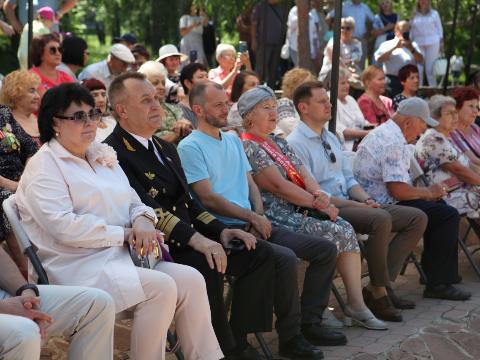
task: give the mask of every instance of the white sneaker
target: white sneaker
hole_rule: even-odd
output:
[[[327,328],[338,329],[342,329],[344,326],[344,324],[336,318],[332,311],[327,307],[326,307],[322,315],[322,321],[321,326]]]
[[[354,311],[346,305],[344,321],[345,326],[350,327],[356,325],[364,327],[370,330],[388,330],[388,325],[381,320],[377,319],[369,309],[361,311]]]

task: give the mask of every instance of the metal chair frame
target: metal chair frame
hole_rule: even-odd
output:
[[[3,209],[8,219],[19,246],[22,251],[28,258],[38,276],[37,283],[41,285],[48,285],[49,282],[47,274],[36,252],[36,250],[32,244],[20,221],[20,218],[15,200],[15,195],[13,194],[2,202]],[[167,332],[167,340],[171,347],[172,348],[167,348],[167,352],[174,352],[178,360],[185,360],[182,351],[178,345],[178,341],[175,335],[170,331]],[[123,315],[118,316],[118,319],[124,319]]]

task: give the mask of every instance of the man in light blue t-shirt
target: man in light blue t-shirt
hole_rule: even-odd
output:
[[[281,355],[290,358],[316,358],[320,350],[314,345],[342,345],[346,343],[346,338],[342,333],[333,331],[321,326],[322,314],[328,302],[335,260],[336,251],[329,241],[313,236],[295,233],[280,227],[272,228],[271,224],[263,215],[263,206],[260,193],[250,173],[251,168],[243,149],[243,145],[236,135],[222,132],[221,128],[225,126],[229,108],[228,98],[223,87],[210,81],[195,86],[190,93],[190,104],[198,119],[198,128],[178,144],[178,150],[187,179],[196,195],[206,208],[232,227],[238,227],[251,232],[259,239],[267,240],[273,246],[276,263],[276,275],[279,286],[274,290],[280,292],[275,298],[275,307],[277,318],[276,328],[279,336],[279,350]],[[301,311],[297,287],[296,270],[297,256],[311,263],[306,274],[302,298]]]

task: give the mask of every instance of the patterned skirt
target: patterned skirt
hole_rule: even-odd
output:
[[[278,203],[265,210],[265,214],[274,226],[279,226],[287,228],[292,231],[317,236],[330,241],[336,244],[338,252],[360,252],[355,230],[350,223],[340,217],[334,222],[326,220],[319,220],[315,218],[306,216],[300,213],[292,212],[291,208],[287,208]]]

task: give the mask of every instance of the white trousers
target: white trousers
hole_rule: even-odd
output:
[[[423,86],[423,74],[424,68],[426,75],[429,87],[437,87],[437,82],[435,76],[433,72],[433,66],[435,61],[439,56],[440,47],[440,43],[435,43],[435,44],[420,46],[421,52],[422,50],[424,60],[423,64],[417,64],[419,69],[420,79],[420,86]]]
[[[53,317],[53,322],[47,329],[48,336],[64,336],[71,339],[68,354],[68,360],[100,360],[113,358],[113,332],[115,316],[115,306],[112,297],[102,290],[82,287],[59,286],[49,285],[47,286],[39,286],[40,296],[40,310],[47,313]],[[0,359],[9,360],[35,360],[40,358],[40,352],[41,340],[38,325],[31,320],[24,317],[0,314]],[[9,294],[0,289],[0,299],[10,298]]]
[[[135,360],[157,360],[165,358],[166,335],[171,323],[175,321],[176,332],[183,352],[187,360],[217,360],[224,357],[217,340],[211,324],[211,316],[204,278],[198,271],[191,267],[167,262],[160,262],[154,270],[137,268],[140,280],[147,299],[133,308],[134,314],[131,342],[131,358]]]

